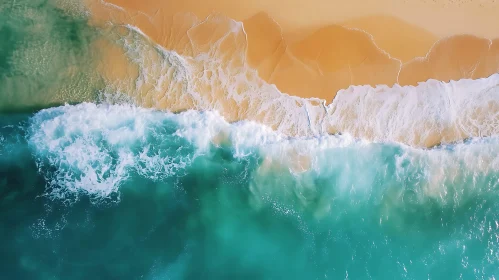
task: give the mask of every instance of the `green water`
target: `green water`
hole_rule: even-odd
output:
[[[96,104],[103,85],[92,69],[96,56],[91,46],[101,33],[86,24],[85,14],[78,12],[78,1],[0,0],[0,279],[362,279],[494,279],[499,273],[499,157],[499,138],[476,139],[431,149],[417,149],[394,143],[372,143],[344,136],[326,136],[314,138],[288,138],[252,122],[227,123],[217,113],[190,111],[174,114],[122,104]],[[297,168],[297,158],[304,158],[304,168]]]
[[[98,35],[97,31],[87,26],[85,15],[64,10],[53,0],[0,0],[0,112],[30,110],[68,102],[76,102],[93,99],[100,81],[89,69],[96,54],[91,51],[91,44]],[[66,0],[66,6],[75,6],[77,1]]]
[[[428,150],[418,150],[394,144],[370,144],[344,137],[331,136],[315,139],[287,139],[253,123],[228,124],[215,114],[190,111],[176,115],[124,105],[96,105],[90,103],[44,110],[32,115],[3,115],[1,119],[0,208],[1,271],[4,279],[420,279],[489,279],[497,274],[499,202],[497,193],[499,163],[495,156],[499,143],[498,139],[485,139]],[[311,157],[313,167],[309,171],[298,173],[293,171],[288,152],[293,149],[302,150]],[[221,143],[211,141],[215,135],[225,135]]]

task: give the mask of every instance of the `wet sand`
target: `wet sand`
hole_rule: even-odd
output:
[[[331,102],[337,91],[352,85],[413,85],[431,79],[446,81],[489,76],[499,70],[497,46],[489,40],[499,36],[499,29],[493,27],[499,23],[499,5],[493,1],[441,1],[437,3],[420,1],[333,1],[315,0],[306,2],[274,0],[265,3],[253,1],[234,2],[225,0],[199,1],[160,1],[154,0],[136,1],[110,0],[106,2],[88,0],[94,23],[113,22],[137,26],[156,42],[183,55],[192,56],[208,49],[192,50],[192,41],[208,41],[212,38],[220,38],[220,34],[230,32],[227,22],[232,19],[243,22],[247,42],[239,42],[234,46],[225,46],[234,52],[243,51],[250,66],[258,70],[259,76],[269,83],[274,84],[283,92],[302,97],[316,97]],[[206,17],[211,23],[198,26]],[[225,15],[214,20],[213,14]]]
[[[87,0],[91,24],[100,28],[105,36],[95,45],[101,56],[99,70],[107,85],[106,92],[127,94],[137,105],[179,112],[189,109],[218,111],[227,121],[250,120],[260,122],[289,136],[314,136],[323,134],[348,133],[355,137],[378,141],[395,141],[417,146],[430,146],[457,141],[470,137],[499,135],[499,129],[494,125],[499,119],[496,93],[498,89],[497,76],[485,80],[444,83],[453,80],[476,79],[490,76],[499,71],[499,39],[492,39],[495,31],[487,27],[488,12],[497,8],[495,3],[481,5],[455,3],[449,6],[417,2],[400,4],[384,1],[386,15],[375,14],[374,2],[351,3],[330,10],[318,1],[315,8],[303,7],[303,15],[292,18],[293,3],[288,3],[280,13],[275,12],[274,2],[259,6],[255,3],[235,3],[227,1],[210,1],[200,5],[191,1],[179,3],[151,1]],[[419,13],[419,23],[390,14],[403,6]],[[454,25],[454,19],[467,9],[466,17],[473,25]],[[444,11],[438,24],[428,25],[435,11]],[[429,17],[418,8],[425,6]],[[330,12],[329,21],[325,21],[325,12]],[[310,17],[311,22],[304,22],[305,14]],[[315,10],[317,17],[310,15]]]

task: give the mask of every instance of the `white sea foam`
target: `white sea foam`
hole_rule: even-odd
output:
[[[349,144],[355,141],[349,136],[328,136],[317,138],[290,138],[267,127],[250,121],[245,121],[229,124],[216,112],[187,111],[177,114],[125,105],[114,105],[83,103],[78,105],[70,105],[42,110],[32,118],[28,136],[28,140],[38,159],[41,169],[46,170],[51,190],[50,195],[62,199],[72,199],[68,194],[85,193],[95,197],[107,197],[118,192],[119,187],[135,174],[151,180],[161,180],[174,176],[180,176],[196,157],[208,155],[210,147],[229,146],[235,158],[244,158],[250,156],[274,157],[283,160],[299,151],[306,152],[318,147],[329,147]]]
[[[355,139],[348,135],[326,135],[314,137],[290,137],[255,122],[243,121],[229,124],[216,112],[187,111],[177,114],[125,105],[113,105],[85,103],[73,106],[69,105],[43,110],[32,117],[28,139],[42,169],[46,171],[51,195],[60,199],[70,199],[74,193],[86,193],[97,198],[104,198],[119,193],[119,187],[136,174],[149,180],[159,181],[186,174],[186,170],[197,157],[212,157],[210,150],[219,147],[229,148],[235,160],[253,157],[260,158],[258,166],[250,176],[250,187],[257,205],[276,197],[285,197],[305,206],[318,199],[322,210],[331,208],[335,199],[341,198],[365,201],[376,192],[375,186],[382,186],[393,194],[385,198],[395,205],[403,201],[404,193],[410,191],[415,201],[433,199],[446,203],[461,201],[464,193],[480,193],[494,191],[498,186],[499,159],[495,156],[499,150],[498,138],[476,139],[472,141],[430,149],[420,149],[390,142],[378,143]]]
[[[170,114],[156,112],[131,106],[121,105],[108,106],[84,103],[76,106],[66,106],[44,110],[36,114],[32,119],[28,135],[28,139],[38,158],[40,166],[56,169],[48,175],[50,187],[54,188],[50,194],[61,199],[67,199],[66,194],[83,192],[95,197],[107,197],[117,192],[119,186],[129,178],[133,171],[154,180],[158,180],[176,175],[190,163],[191,156],[188,150],[184,156],[179,152],[182,147],[165,138],[170,134],[161,132],[168,129]]]
[[[340,92],[328,108],[327,124],[338,131],[347,131],[359,137],[365,135],[374,140],[386,140],[397,141],[410,144],[425,144],[434,145],[442,141],[447,143],[471,137],[493,136],[499,134],[499,73],[486,78],[475,80],[461,80],[448,83],[432,80],[422,83],[417,86],[396,86],[392,87],[380,86],[374,88],[367,86],[354,86]]]

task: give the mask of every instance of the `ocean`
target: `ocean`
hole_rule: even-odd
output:
[[[220,41],[190,42],[191,54],[182,54],[160,44],[136,26],[108,23],[104,26],[88,20],[91,14],[80,1],[8,1],[0,2],[0,232],[0,279],[494,279],[499,273],[499,75],[453,81],[426,80],[417,85],[355,85],[339,91],[331,102],[281,92],[275,84],[268,83],[226,44],[239,42],[241,22],[221,20]],[[223,33],[227,25],[235,37]],[[205,48],[214,45],[218,47],[205,52]]]

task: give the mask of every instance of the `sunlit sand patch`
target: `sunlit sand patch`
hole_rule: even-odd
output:
[[[422,28],[404,21],[394,16],[382,15],[376,16],[369,16],[351,19],[340,23],[340,25],[350,28],[356,28],[364,31],[373,36],[375,42],[378,47],[388,53],[393,57],[398,59],[405,63],[417,57],[424,57],[435,42],[438,41],[438,37],[430,32]]]
[[[404,65],[400,74],[399,83],[416,85],[418,82],[425,81],[429,79],[435,79],[443,81],[457,80],[465,78],[478,78],[487,77],[497,72],[499,64],[494,65],[493,53],[495,48],[490,40],[469,35],[460,35],[442,39],[435,44],[425,57],[417,58],[405,64]],[[492,50],[491,56],[488,54]]]
[[[259,76],[268,81],[270,80],[279,62],[285,53],[288,47],[288,45],[283,37],[281,28],[269,15],[263,12],[261,12],[243,22],[244,29],[248,40],[247,60],[249,64],[258,71]]]
[[[316,97],[325,99],[329,102],[333,99],[337,91],[352,85],[372,85],[383,84],[392,85],[396,83],[396,78],[400,69],[400,62],[378,48],[374,43],[370,35],[360,30],[353,30],[338,26],[328,26],[321,29],[304,39],[290,46],[290,54],[302,63],[296,71],[291,70],[298,65],[279,65],[271,82],[275,82],[278,88],[282,88],[284,92],[292,93],[296,92],[296,95],[306,97]],[[311,74],[310,81],[301,78],[301,71],[305,70]],[[286,81],[295,81],[295,87],[289,87]],[[307,77],[306,73],[303,77]]]

